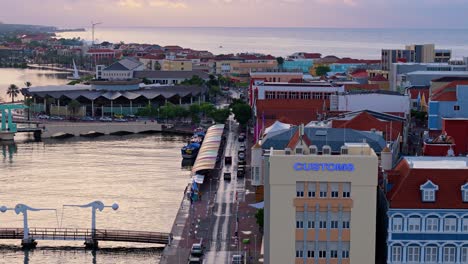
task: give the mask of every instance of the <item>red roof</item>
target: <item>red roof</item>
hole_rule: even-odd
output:
[[[411,168],[406,159],[401,159],[393,171],[389,172],[389,181],[393,186],[387,196],[391,208],[414,209],[468,209],[468,203],[463,202],[460,188],[468,181],[468,169],[429,169]],[[429,180],[440,188],[436,193],[436,202],[422,202],[420,186],[426,183]]]
[[[349,58],[345,57],[347,58],[342,58],[336,61],[336,63],[347,64],[363,63],[364,64],[380,64],[381,61],[379,60],[367,60],[355,59]]]
[[[295,148],[298,143],[300,139],[299,133],[299,129],[298,131],[297,129],[295,133],[289,142],[287,146],[288,148],[293,149]],[[312,145],[311,141],[305,133],[302,137],[302,139],[304,142],[306,146],[308,146]]]
[[[371,91],[374,90],[378,90],[380,89],[379,84],[345,84],[344,87],[346,91],[359,90],[367,90]]]
[[[179,46],[175,45],[171,45],[167,46],[164,46],[164,49],[169,50],[183,50],[183,48]]]
[[[422,99],[423,93],[426,100],[429,98],[429,87],[427,86],[423,86],[425,87],[414,87],[408,88],[408,91],[410,95],[411,99],[417,99],[419,94],[421,94],[420,95]]]
[[[306,124],[312,120],[317,120],[317,113],[322,113],[323,105],[324,100],[312,100],[290,99],[274,99],[270,100],[256,100],[257,113],[264,113],[266,127],[272,124],[277,120],[286,123],[297,125]],[[262,122],[262,114],[258,114],[259,122]],[[329,100],[326,101],[326,106],[329,107]]]
[[[109,49],[90,49],[86,52],[89,53],[115,53],[115,50]]]
[[[322,54],[318,53],[304,53],[304,58],[309,59],[317,59],[321,58]]]
[[[362,69],[358,70],[357,70],[350,74],[354,78],[367,78],[368,76],[367,71]]]
[[[453,81],[450,83],[446,85],[441,87],[433,92],[432,97],[431,95],[431,100],[436,101],[457,101],[456,88],[459,85],[468,85],[468,81],[464,80],[466,81],[460,80],[462,81]]]
[[[155,55],[151,54],[147,54],[143,56],[140,58],[145,59],[149,59],[158,60],[165,59],[165,55],[163,54]]]
[[[382,74],[378,74],[373,77],[374,78],[369,79],[369,81],[378,82],[386,82],[388,81]]]

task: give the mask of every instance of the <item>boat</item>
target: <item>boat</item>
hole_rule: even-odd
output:
[[[73,63],[74,69],[73,76],[68,76],[67,79],[72,80],[79,80],[81,79],[78,72],[76,65],[74,60],[73,59]]]
[[[204,132],[197,132],[191,137],[190,142],[193,143],[197,143],[201,144],[203,141],[205,134]]]
[[[181,153],[183,158],[186,159],[193,159],[197,156],[200,149],[201,145],[200,143],[189,143],[189,144],[181,148]]]

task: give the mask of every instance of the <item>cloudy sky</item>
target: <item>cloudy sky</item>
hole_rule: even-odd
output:
[[[0,0],[0,21],[6,23],[16,23],[50,25],[62,27],[88,27],[91,20],[104,22],[106,26],[209,26],[234,27],[344,27],[373,28],[468,28],[468,20],[465,15],[468,8],[468,0]]]

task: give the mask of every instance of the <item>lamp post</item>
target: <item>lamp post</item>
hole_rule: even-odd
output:
[[[23,214],[23,237],[22,242],[21,244],[23,248],[33,248],[36,246],[37,242],[32,238],[29,235],[28,215],[27,212],[30,211],[56,211],[56,209],[42,208],[33,208],[28,206],[24,204],[18,204],[13,208],[8,208],[5,206],[1,206],[0,208],[0,212],[4,213],[8,210],[14,210],[17,215],[19,214]]]
[[[97,210],[101,211],[105,208],[111,208],[115,211],[116,210],[118,210],[119,206],[116,202],[110,206],[106,206],[100,201],[95,201],[88,204],[82,205],[63,205],[63,207],[74,207],[87,208],[91,208],[92,210],[91,223],[91,232],[92,234],[91,239],[87,239],[85,242],[85,246],[88,248],[97,248],[98,244],[98,240],[95,240],[96,228],[96,212]]]

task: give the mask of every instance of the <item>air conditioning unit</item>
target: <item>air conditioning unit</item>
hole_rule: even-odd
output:
[[[348,155],[348,150],[349,150],[346,146],[342,146],[341,149],[341,155]]]
[[[327,145],[325,145],[324,147],[323,145],[322,151],[322,155],[331,155],[331,147]]]
[[[285,148],[285,155],[291,155],[291,149],[289,148]]]
[[[311,155],[317,155],[318,153],[318,149],[316,145],[311,145],[310,147],[309,145],[309,150]]]

